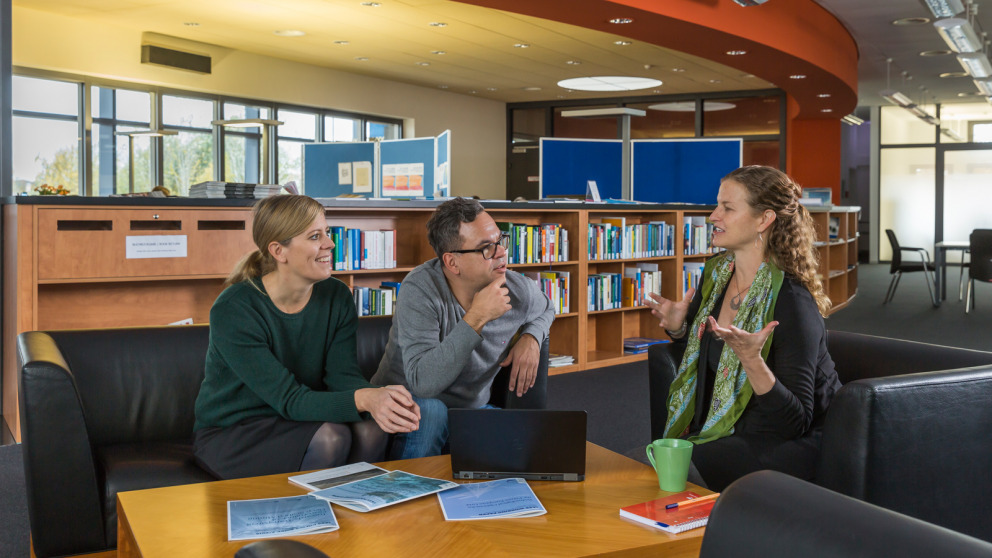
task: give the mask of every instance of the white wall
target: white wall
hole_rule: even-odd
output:
[[[420,137],[436,135],[446,129],[452,130],[452,192],[457,195],[477,195],[485,199],[505,198],[505,167],[506,110],[505,103],[349,73],[199,43],[197,50],[212,57],[212,74],[206,75],[139,63],[142,33],[124,28],[15,6],[12,15],[12,63],[16,66],[199,92],[372,114],[405,119],[405,135]],[[169,40],[160,36],[158,40],[146,40],[167,47]],[[174,38],[177,47],[183,41]]]

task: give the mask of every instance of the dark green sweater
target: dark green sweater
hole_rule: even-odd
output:
[[[372,387],[363,377],[357,365],[356,352],[357,316],[352,296],[348,288],[337,279],[331,278],[314,285],[311,298],[303,310],[295,314],[287,314],[277,309],[266,294],[260,280],[235,284],[224,290],[212,306],[210,314],[210,335],[205,367],[205,376],[195,406],[196,428],[229,426],[249,417],[276,416],[295,421],[352,422],[363,420],[354,403],[354,390]]]

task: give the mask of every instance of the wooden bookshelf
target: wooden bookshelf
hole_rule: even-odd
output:
[[[4,207],[4,275],[3,414],[18,441],[16,335],[24,331],[58,329],[164,325],[188,318],[203,324],[227,274],[242,256],[252,250],[250,201],[170,199],[164,201],[93,198],[10,200]],[[711,208],[656,205],[608,205],[483,202],[495,220],[534,225],[559,222],[568,233],[568,252],[566,261],[538,264],[510,264],[517,271],[557,270],[570,272],[570,313],[557,315],[551,329],[551,353],[573,355],[574,365],[550,369],[553,375],[646,360],[647,354],[623,354],[624,337],[667,338],[647,306],[589,312],[587,286],[590,273],[618,273],[640,262],[657,263],[662,275],[662,295],[677,300],[682,298],[683,262],[703,262],[710,254],[684,255],[683,217],[708,215]],[[335,271],[333,275],[349,286],[376,287],[383,281],[400,281],[414,267],[435,256],[426,239],[426,226],[435,202],[377,202],[324,200],[330,225],[367,230],[396,229],[396,269]],[[820,237],[819,251],[825,286],[837,309],[847,303],[857,291],[857,208],[834,208],[827,212],[814,212]],[[599,260],[588,258],[588,225],[608,217],[623,217],[628,225],[664,221],[675,226],[673,256]],[[127,235],[183,235],[188,247],[187,258],[128,259],[123,251]],[[832,240],[827,233],[830,218],[838,218],[839,234]]]

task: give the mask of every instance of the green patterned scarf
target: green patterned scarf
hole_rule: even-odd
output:
[[[694,407],[701,338],[706,326],[706,322],[733,274],[734,259],[732,254],[725,254],[709,259],[704,268],[701,289],[702,303],[691,327],[687,329],[688,344],[676,378],[671,384],[668,403],[668,419],[665,430],[667,438],[686,437],[695,413]],[[720,357],[717,376],[714,383],[711,407],[699,435],[688,438],[695,443],[705,443],[733,434],[735,425],[753,393],[752,387],[737,356],[729,346],[725,344]],[[732,323],[736,327],[752,333],[759,331],[773,318],[776,300],[785,274],[771,262],[763,262],[759,268],[755,278]],[[762,358],[766,359],[773,339],[771,334],[760,351]]]

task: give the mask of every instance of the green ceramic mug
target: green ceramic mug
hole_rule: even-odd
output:
[[[661,490],[671,492],[676,492],[685,490],[691,458],[693,443],[683,439],[659,439],[654,441],[646,447],[647,456],[656,472]]]

